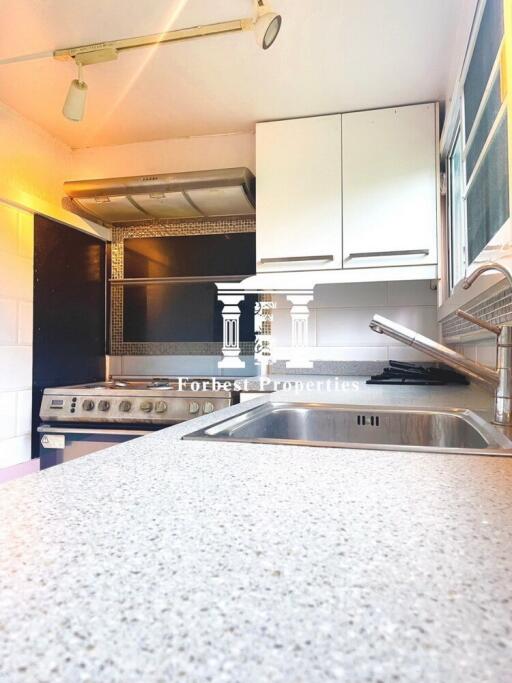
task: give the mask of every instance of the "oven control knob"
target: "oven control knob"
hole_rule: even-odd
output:
[[[208,414],[214,411],[215,409],[215,407],[213,403],[209,401],[206,401],[203,407],[203,412],[204,414]]]
[[[200,410],[200,406],[198,402],[194,401],[191,401],[189,405],[189,413],[192,414],[197,414],[199,411]]]
[[[143,401],[140,405],[140,409],[144,412],[148,413],[152,411],[153,407],[153,403],[150,401]]]
[[[84,400],[82,404],[82,406],[83,410],[88,411],[92,411],[94,408],[94,401],[90,400]]]
[[[166,412],[167,410],[167,403],[163,401],[158,401],[155,405],[155,412],[161,414]]]
[[[124,400],[120,402],[119,406],[119,410],[126,413],[130,411],[132,406],[131,402],[127,400]]]
[[[103,412],[107,412],[110,408],[110,402],[107,400],[100,400],[98,404],[98,410]]]

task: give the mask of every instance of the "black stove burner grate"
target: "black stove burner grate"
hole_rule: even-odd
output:
[[[455,371],[445,367],[430,367],[426,368],[418,365],[395,361],[389,361],[390,367],[386,367],[381,375],[374,375],[365,383],[369,384],[402,385],[424,386],[422,385],[439,386],[449,384],[469,385],[469,382],[465,376]]]

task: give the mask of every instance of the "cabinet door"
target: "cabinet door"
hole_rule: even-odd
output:
[[[341,114],[258,124],[256,128],[257,204],[257,220],[256,243],[258,272],[273,272],[340,269],[342,260],[341,199]]]
[[[343,115],[343,267],[348,269],[393,266],[427,265],[437,263],[437,134],[437,108],[435,103],[352,113]]]

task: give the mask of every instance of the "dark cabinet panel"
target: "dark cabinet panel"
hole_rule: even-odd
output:
[[[36,427],[42,392],[45,387],[75,384],[105,379],[105,290],[105,243],[97,238],[40,216],[36,216],[34,238],[34,331],[33,354],[33,422]],[[37,446],[37,440],[34,433],[33,443]]]
[[[255,273],[256,258],[255,253],[255,233],[231,233],[233,234],[181,236],[124,239],[124,278],[201,276],[214,275],[246,275]]]
[[[131,285],[124,288],[123,311],[123,342],[222,342],[222,304],[217,299],[217,289],[213,281],[197,283],[149,284]],[[202,277],[230,275],[250,275],[255,273],[255,232],[211,235],[174,236],[150,238],[132,238],[124,240],[124,278],[163,277]],[[254,314],[255,296],[247,296],[245,302],[241,306],[240,341],[254,341]]]
[[[213,283],[202,284],[129,286],[125,288],[124,297],[123,335],[126,342],[222,342],[222,303],[217,300],[217,289]],[[240,330],[240,341],[254,341],[254,308],[256,299],[255,295],[248,295],[241,305]]]

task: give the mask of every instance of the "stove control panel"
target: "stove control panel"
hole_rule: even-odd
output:
[[[129,396],[103,392],[99,395],[44,394],[41,405],[40,417],[43,421],[52,422],[124,423],[153,423],[167,425],[191,419],[198,416],[208,414],[231,405],[231,399],[227,397],[201,396],[181,396],[174,393],[170,395],[168,391],[165,396],[159,395],[146,395],[135,392]]]

